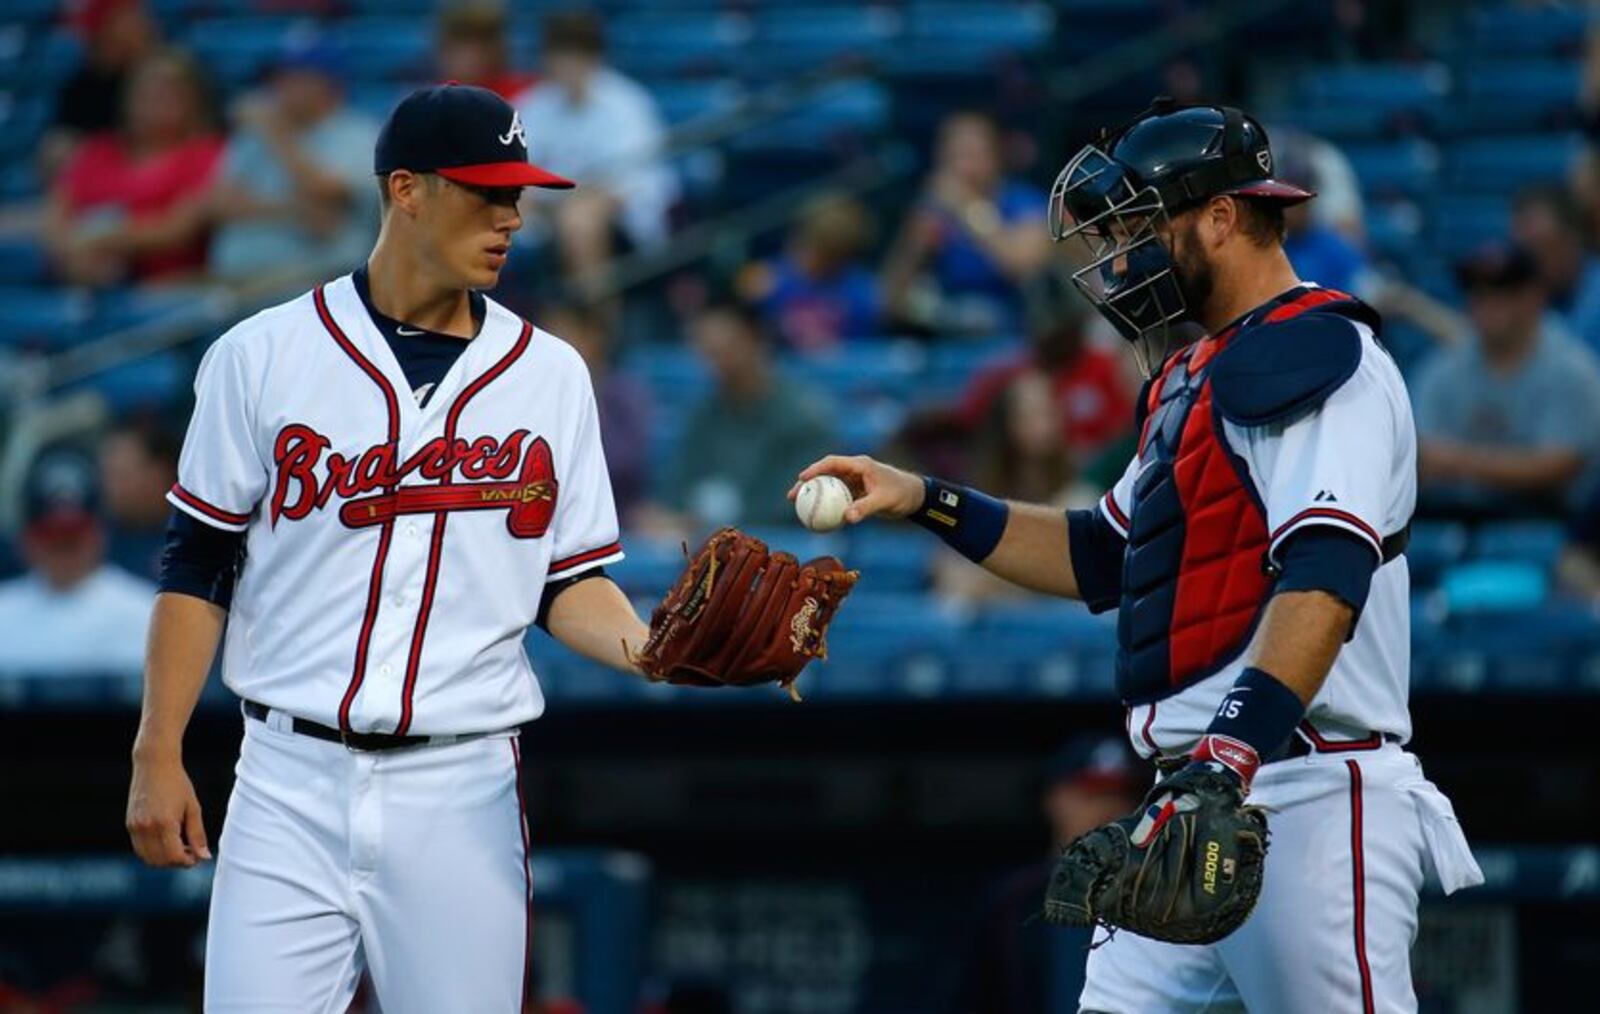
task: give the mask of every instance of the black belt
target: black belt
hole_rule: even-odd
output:
[[[376,733],[345,732],[304,718],[291,717],[290,727],[294,733],[326,741],[340,743],[352,750],[368,752],[385,751],[425,745],[440,745],[479,737],[484,734],[465,736],[452,735],[448,736],[403,735]],[[272,709],[255,701],[243,700],[244,715],[266,723]]]

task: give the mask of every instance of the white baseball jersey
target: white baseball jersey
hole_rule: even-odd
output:
[[[1356,373],[1315,410],[1285,423],[1246,427],[1224,419],[1222,436],[1247,467],[1249,480],[1265,509],[1273,559],[1288,536],[1312,525],[1329,525],[1359,536],[1382,558],[1381,540],[1405,528],[1416,500],[1416,437],[1409,399],[1399,369],[1365,323],[1350,322],[1361,334],[1362,352]],[[1409,573],[1403,556],[1377,568],[1353,638],[1343,646],[1322,688],[1307,712],[1312,725],[1334,736],[1386,733],[1408,740],[1411,730],[1408,706],[1410,643]],[[1221,670],[1160,701],[1129,709],[1129,736],[1142,755],[1188,753],[1208,728],[1220,703],[1246,665],[1247,651]],[[1137,457],[1098,505],[1102,514],[1124,538],[1133,507],[1133,487],[1142,465]]]
[[[503,730],[538,717],[544,701],[523,646],[524,632],[536,616],[546,581],[622,559],[617,522],[599,436],[595,401],[585,364],[571,347],[489,300],[481,328],[422,407],[347,276],[239,323],[207,350],[196,381],[197,401],[169,498],[176,507],[218,528],[246,532],[246,558],[235,589],[226,636],[222,678],[235,693],[279,711],[350,731],[432,735]]]

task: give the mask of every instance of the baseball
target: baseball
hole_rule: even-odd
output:
[[[811,531],[820,532],[833,531],[842,525],[845,512],[853,499],[850,489],[842,479],[831,475],[822,475],[805,481],[798,490],[795,501],[795,509],[801,523]]]

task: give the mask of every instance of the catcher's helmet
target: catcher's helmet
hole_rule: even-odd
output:
[[[1088,247],[1089,259],[1072,277],[1098,309],[1131,342],[1159,337],[1190,314],[1174,275],[1170,253],[1157,238],[1168,217],[1219,195],[1231,194],[1294,204],[1311,198],[1313,193],[1273,178],[1274,163],[1266,132],[1258,122],[1232,107],[1181,106],[1163,97],[1126,125],[1080,150],[1059,174],[1051,193],[1050,220],[1053,239],[1080,238]]]

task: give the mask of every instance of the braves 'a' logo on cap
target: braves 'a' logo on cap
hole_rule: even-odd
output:
[[[499,135],[498,140],[504,145],[511,145],[514,139],[521,142],[525,148],[527,144],[524,129],[520,121],[520,114],[514,110],[510,126],[506,133]]]

